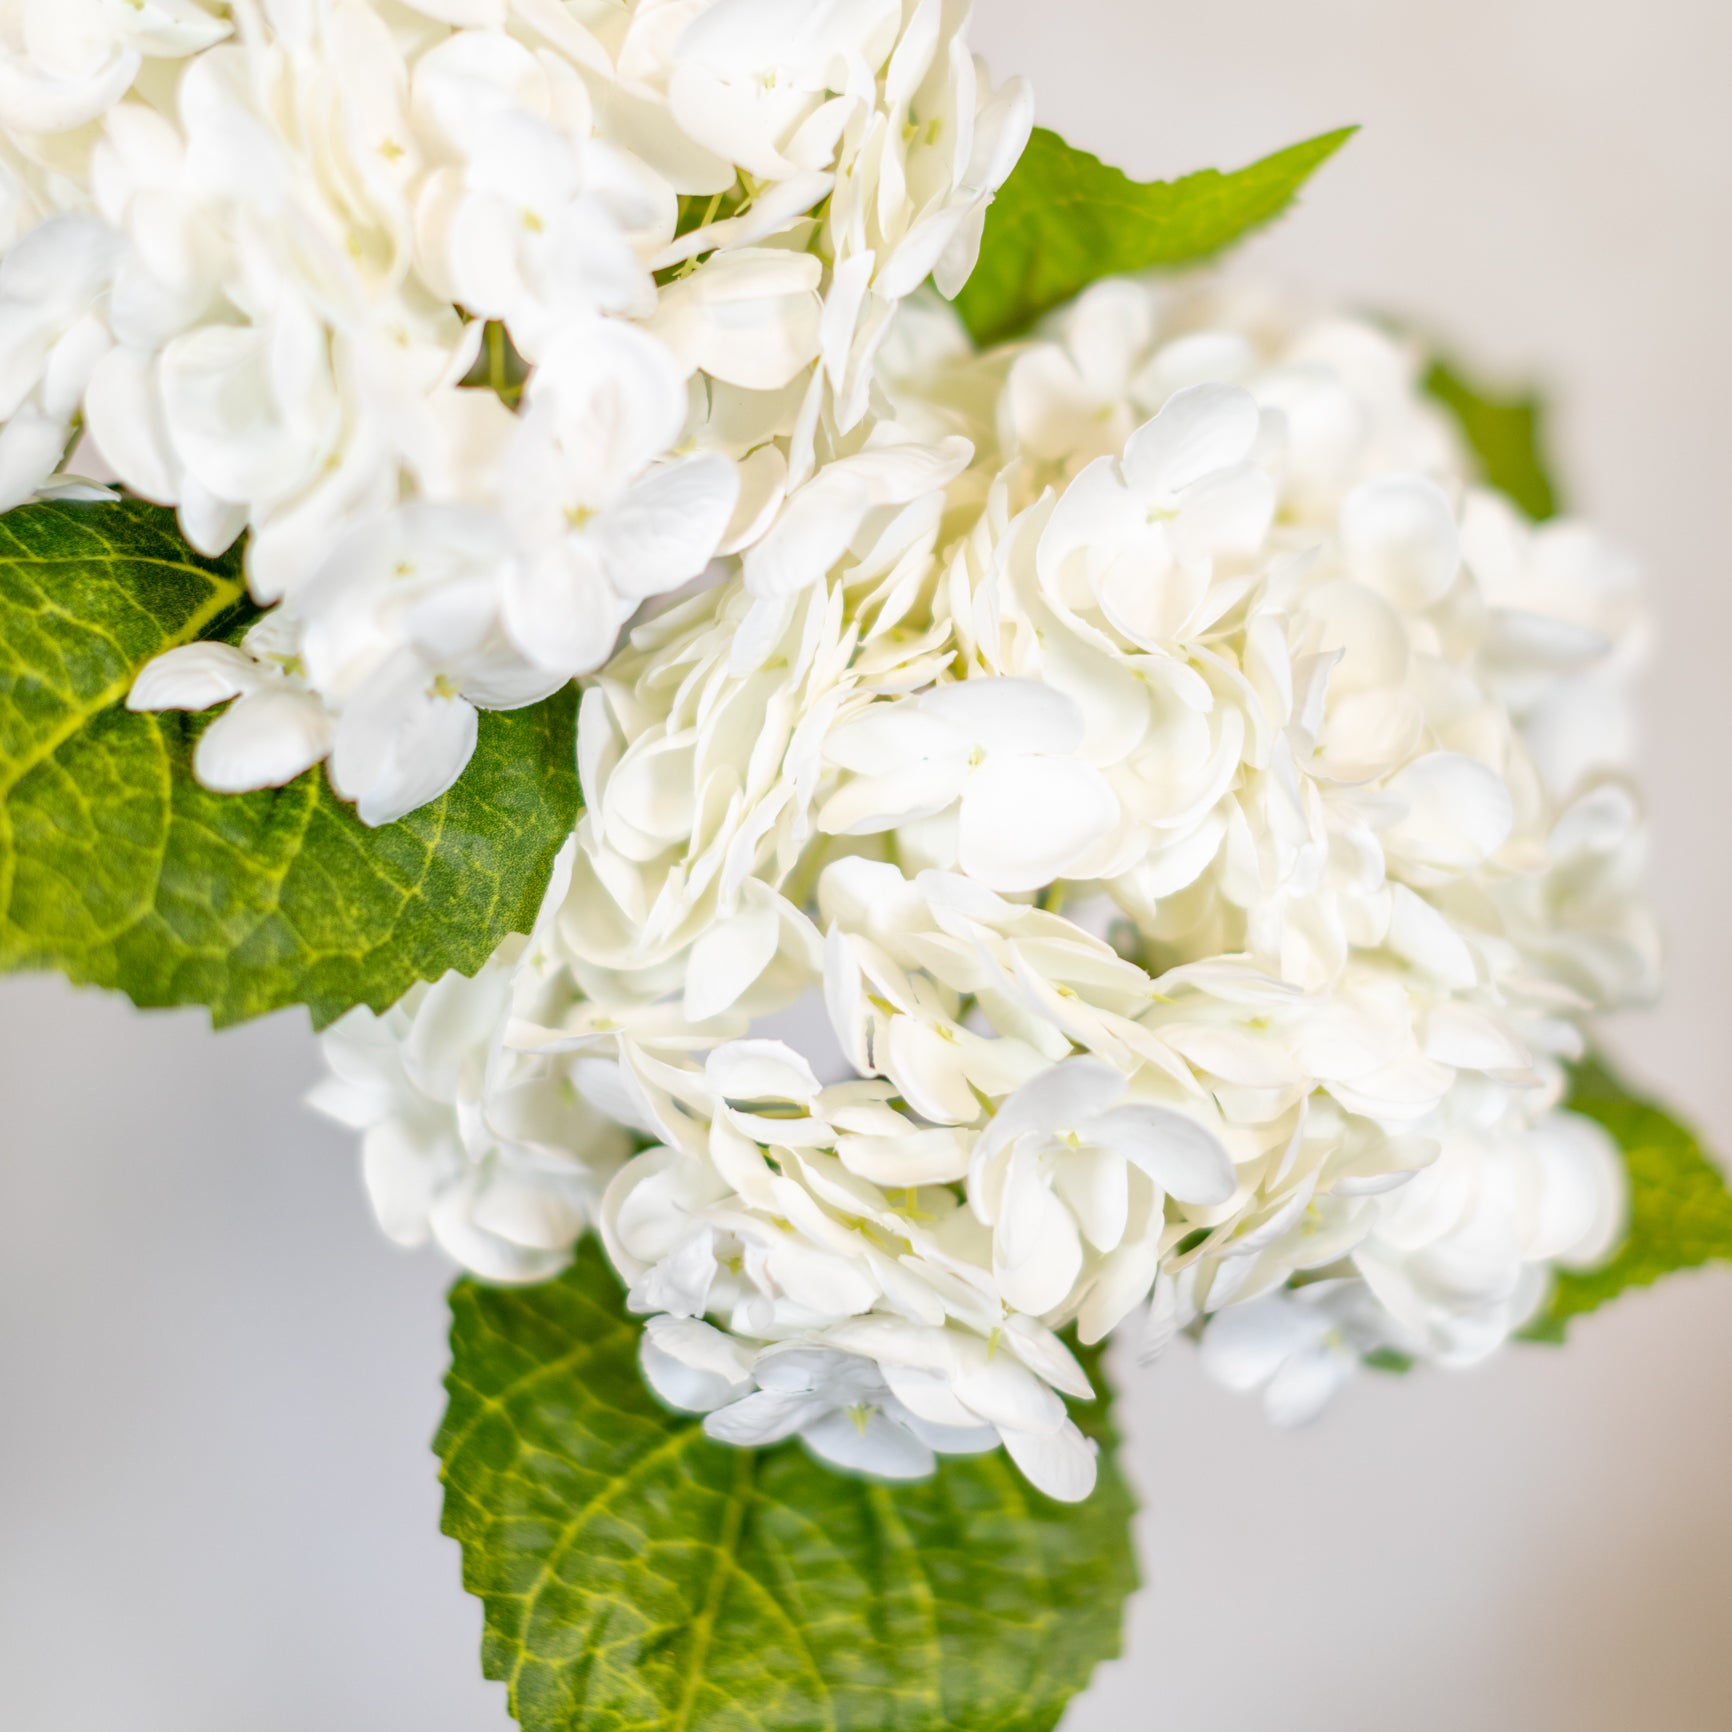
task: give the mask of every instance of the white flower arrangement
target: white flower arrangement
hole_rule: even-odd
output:
[[[1014,355],[976,357],[949,331],[954,367],[988,372],[997,399],[968,471],[864,527],[796,597],[753,597],[749,552],[699,595],[640,625],[584,697],[578,736],[587,809],[534,934],[470,983],[448,977],[426,1002],[475,1001],[471,1041],[369,1120],[369,1183],[382,1220],[437,1236],[479,1273],[511,1273],[459,1241],[499,1216],[499,1188],[526,1185],[516,1232],[529,1269],[593,1219],[649,1328],[645,1369],[669,1400],[712,1406],[711,1435],[762,1442],[799,1428],[813,1448],[886,1474],[929,1471],[931,1450],[1004,1443],[1043,1491],[1074,1498],[1093,1483],[1092,1451],[1055,1397],[1089,1388],[1055,1330],[1093,1343],[1138,1314],[1156,1337],[1198,1323],[1208,1364],[1242,1383],[1309,1317],[1352,1312],[1360,1345],[1456,1364],[1483,1357],[1533,1313],[1551,1264],[1603,1257],[1624,1220],[1622,1166],[1603,1131],[1558,1109],[1585,1015],[1651,991],[1656,947],[1633,867],[1642,845],[1620,725],[1635,607],[1627,564],[1572,522],[1525,532],[1506,502],[1469,484],[1440,414],[1419,395],[1414,355],[1370,328],[1105,282]],[[476,1052],[514,1055],[492,1071],[507,1096],[531,1062],[654,1145],[624,1165],[599,1120],[550,1148],[490,1137],[463,1163],[374,1159],[459,1089]],[[418,1051],[421,1010],[355,1014],[326,1039],[340,1076],[390,1028]],[[1338,1376],[1266,1360],[1271,1412],[1302,1418]],[[534,1182],[553,1157],[594,1194],[588,1217]],[[795,1005],[824,1036],[806,1055],[760,1029]],[[879,1418],[844,1438],[826,1391],[836,1378]],[[971,1400],[977,1360],[995,1346],[990,1394]],[[1559,719],[1593,707],[1596,734]]]
[[[1052,1500],[1087,1500],[1101,1463],[1072,1406],[1099,1393],[1094,1344],[1127,1329],[1146,1360],[1189,1333],[1210,1373],[1288,1424],[1312,1418],[1363,1362],[1473,1364],[1540,1317],[1558,1272],[1602,1265],[1627,1231],[1630,1178],[1606,1119],[1570,1109],[1591,1016],[1650,997],[1658,974],[1628,708],[1645,632],[1633,566],[1577,520],[1534,521],[1487,481],[1405,335],[1271,292],[1105,263],[986,345],[956,308],[1033,118],[1020,81],[996,88],[966,46],[967,6],[936,0],[0,0],[0,509],[109,511],[86,466],[175,513],[191,560],[243,545],[250,620],[140,658],[119,688],[135,716],[229,706],[197,734],[191,770],[215,794],[296,786],[319,763],[362,840],[448,795],[476,754],[482,713],[536,707],[581,679],[575,750],[583,804],[537,891],[541,912],[480,965],[417,960],[407,996],[349,993],[314,1104],[360,1132],[367,1192],[390,1239],[441,1249],[487,1283],[546,1282],[593,1233],[625,1288],[648,1384],[720,1443],[762,1450],[792,1436],[839,1470],[919,1481],[944,1457],[999,1451]]]

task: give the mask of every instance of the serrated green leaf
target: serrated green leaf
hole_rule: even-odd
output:
[[[1045,129],[1035,128],[1024,154],[987,212],[979,262],[954,304],[977,343],[994,343],[1020,333],[1049,311],[1103,277],[1201,263],[1283,212],[1309,177],[1357,130],[1350,126],[1287,148],[1235,172],[1201,171],[1172,182],[1138,182]]]
[[[1609,1262],[1594,1271],[1558,1273],[1547,1307],[1523,1332],[1524,1339],[1561,1343],[1569,1319],[1595,1310],[1631,1287],[1647,1286],[1668,1273],[1732,1259],[1732,1196],[1723,1173],[1704,1152],[1696,1135],[1653,1103],[1634,1094],[1601,1062],[1588,1062],[1575,1071],[1568,1106],[1603,1125],[1625,1155],[1630,1182],[1631,1216],[1627,1238]]]
[[[1003,1455],[947,1460],[928,1482],[893,1487],[845,1476],[815,1462],[795,1442],[755,1453],[711,1444],[695,1419],[663,1410],[647,1392],[636,1362],[641,1323],[625,1314],[618,1281],[592,1242],[563,1279],[534,1288],[500,1292],[465,1281],[454,1288],[450,1404],[436,1444],[446,1488],[444,1530],[462,1544],[465,1585],[485,1603],[484,1672],[508,1684],[512,1712],[529,1732],[1045,1732],[1119,1642],[1123,1603],[1135,1585],[1131,1499],[1113,1464],[1110,1422],[1098,1403],[1076,1415],[1103,1443],[1100,1484],[1087,1504],[1060,1506],[1030,1489]]]
[[[397,824],[369,830],[331,792],[318,768],[284,788],[241,796],[208,794],[190,775],[191,751],[208,717],[130,714],[123,703],[137,669],[165,648],[201,637],[231,637],[253,616],[236,557],[205,561],[185,547],[169,512],[129,503],[29,505],[0,518],[0,971],[60,969],[76,982],[121,990],[141,1006],[206,1004],[218,1026],[301,1002],[320,1026],[358,1002],[383,1010],[418,980],[477,968],[505,936],[532,923],[556,850],[575,823],[574,699],[570,691],[530,710],[484,717],[470,769],[448,794]]]
[[[1540,522],[1558,513],[1559,497],[1546,456],[1544,436],[1545,406],[1538,393],[1500,394],[1473,380],[1453,363],[1440,359],[1434,362],[1425,379],[1425,390],[1451,412],[1476,461],[1482,479],[1514,501],[1533,521]]]

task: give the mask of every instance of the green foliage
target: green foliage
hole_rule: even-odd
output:
[[[1036,128],[1021,160],[988,211],[979,262],[955,304],[970,332],[982,345],[1014,336],[1092,283],[1104,277],[1201,263],[1284,212],[1306,180],[1357,130],[1350,127],[1298,144],[1229,174],[1207,169],[1173,182],[1137,182],[1045,129]]]
[[[369,830],[331,793],[319,768],[285,788],[241,796],[208,794],[191,777],[191,751],[208,717],[130,714],[123,702],[137,669],[164,649],[202,637],[233,637],[254,617],[236,557],[205,561],[187,548],[167,511],[133,503],[29,505],[0,518],[0,970],[60,969],[77,982],[121,990],[141,1006],[206,1004],[218,1026],[300,1002],[321,1026],[358,1002],[383,1010],[418,980],[477,968],[508,933],[527,930],[578,804],[573,744],[574,701],[570,691],[528,711],[483,717],[475,760],[451,792],[397,824]]]
[[[1411,1356],[1395,1349],[1379,1348],[1362,1355],[1361,1363],[1368,1369],[1392,1375],[1405,1375],[1413,1369],[1415,1362]]]
[[[1077,1413],[1103,1443],[1101,1482],[1087,1504],[1064,1507],[1029,1489],[1003,1454],[945,1461],[932,1481],[895,1487],[845,1476],[810,1459],[795,1442],[753,1453],[710,1443],[697,1420],[661,1409],[637,1369],[639,1322],[625,1315],[618,1281],[592,1242],[562,1280],[503,1292],[465,1281],[454,1288],[450,1405],[436,1445],[446,1487],[444,1530],[462,1543],[465,1584],[485,1602],[484,1671],[508,1684],[512,1710],[527,1732],[930,1732],[1044,1732],[1119,1643],[1123,1602],[1135,1585],[1130,1497],[1112,1462],[1110,1421],[1096,1409]]]
[[[1500,395],[1471,380],[1453,363],[1440,359],[1433,364],[1425,380],[1425,389],[1452,413],[1478,465],[1482,478],[1515,502],[1535,522],[1555,516],[1561,505],[1547,462],[1544,431],[1545,406],[1538,394]]]
[[[1629,1288],[1649,1285],[1667,1273],[1732,1259],[1732,1194],[1720,1169],[1706,1156],[1695,1134],[1654,1104],[1635,1095],[1604,1065],[1590,1061],[1576,1070],[1568,1106],[1602,1124],[1622,1150],[1628,1166],[1632,1215],[1626,1240],[1610,1261],[1592,1272],[1560,1272],[1545,1311],[1523,1332],[1526,1339],[1561,1344],[1570,1318],[1593,1311]]]

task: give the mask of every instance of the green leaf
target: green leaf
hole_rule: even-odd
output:
[[[1732,1194],[1720,1169],[1706,1156],[1695,1134],[1652,1103],[1634,1094],[1602,1063],[1587,1062],[1575,1071],[1568,1107],[1599,1122],[1617,1142],[1627,1161],[1631,1196],[1631,1218],[1627,1238],[1617,1253],[1598,1270],[1559,1273],[1545,1311],[1523,1331],[1524,1339],[1562,1343],[1569,1319],[1593,1311],[1631,1287],[1645,1286],[1674,1271],[1732,1259]]]
[[[1545,404],[1536,392],[1502,396],[1475,382],[1451,362],[1440,359],[1433,364],[1425,380],[1425,389],[1453,415],[1486,483],[1507,495],[1534,521],[1542,521],[1558,513],[1560,500],[1546,459],[1544,434]]]
[[[1351,126],[1290,147],[1233,173],[1204,170],[1171,183],[1135,181],[1045,129],[1035,128],[1025,153],[988,210],[979,262],[954,304],[977,343],[992,343],[1016,335],[1093,282],[1108,276],[1200,263],[1281,214],[1307,179],[1357,130]]]
[[[1360,1362],[1368,1369],[1391,1375],[1405,1375],[1414,1369],[1416,1361],[1409,1355],[1396,1349],[1378,1348],[1363,1354]]]
[[[319,768],[284,788],[246,795],[211,795],[193,781],[190,752],[209,717],[130,714],[123,701],[138,668],[164,649],[201,637],[232,637],[254,617],[236,557],[205,561],[185,547],[169,512],[129,503],[29,505],[0,518],[0,970],[60,969],[77,982],[122,990],[140,1006],[206,1004],[218,1026],[301,1002],[320,1026],[358,1002],[383,1010],[418,980],[477,968],[509,932],[527,930],[577,807],[572,692],[526,711],[483,717],[475,760],[451,792],[397,824],[369,830],[331,793]]]
[[[454,1288],[450,1405],[436,1444],[446,1488],[444,1530],[462,1544],[465,1585],[485,1602],[484,1672],[508,1685],[512,1712],[528,1732],[1046,1732],[1100,1661],[1118,1652],[1123,1602],[1135,1585],[1131,1499],[1113,1464],[1110,1421],[1086,1407],[1077,1416],[1104,1443],[1100,1484],[1087,1504],[1060,1506],[1030,1489],[1003,1454],[945,1461],[931,1481],[895,1487],[845,1476],[812,1460],[796,1442],[754,1453],[710,1443],[697,1420],[663,1410],[647,1392],[636,1362],[641,1323],[625,1315],[618,1281],[592,1242],[565,1277],[539,1287],[501,1292],[465,1281]]]

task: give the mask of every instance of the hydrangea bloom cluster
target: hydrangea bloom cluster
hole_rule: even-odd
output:
[[[715,556],[754,551],[762,590],[803,583],[813,535],[849,537],[871,511],[933,488],[966,459],[867,414],[874,356],[900,300],[929,277],[952,293],[972,267],[986,205],[1028,137],[1031,102],[1020,83],[995,92],[964,44],[966,5],[928,0],[0,0],[0,510],[56,486],[74,437],[135,495],[176,507],[187,539],[212,554],[247,532],[247,578],[268,615],[243,644],[171,651],[137,682],[135,708],[231,706],[201,737],[196,772],[222,791],[280,784],[318,763],[370,824],[397,818],[448,788],[474,749],[478,709],[530,704],[601,664],[639,604],[696,578]]]
[[[1623,1220],[1622,1167],[1602,1132],[1559,1106],[1585,1015],[1651,990],[1656,943],[1638,890],[1644,831],[1629,776],[1626,686],[1643,637],[1634,572],[1580,523],[1534,525],[1468,476],[1404,345],[1370,325],[1245,292],[1105,281],[1023,343],[977,354],[939,299],[917,294],[802,396],[827,430],[813,448],[775,434],[771,499],[705,589],[643,617],[585,687],[578,727],[584,811],[529,938],[510,942],[478,976],[421,988],[383,1018],[356,1011],[332,1033],[322,1104],[364,1132],[366,1178],[385,1229],[501,1280],[541,1277],[593,1223],[645,1323],[643,1364],[657,1390],[733,1443],[793,1437],[842,1466],[916,1476],[940,1453],[1004,1448],[1033,1483],[1060,1499],[1087,1495],[1096,1462],[1066,1403],[1091,1391],[1064,1334],[1090,1344],[1129,1324],[1149,1355],[1186,1330],[1211,1371],[1288,1423],[1311,1415],[1370,1352],[1466,1365],[1497,1347],[1542,1298],[1551,1267],[1603,1253]],[[711,381],[701,446],[740,403]],[[850,253],[823,242],[831,311]]]

